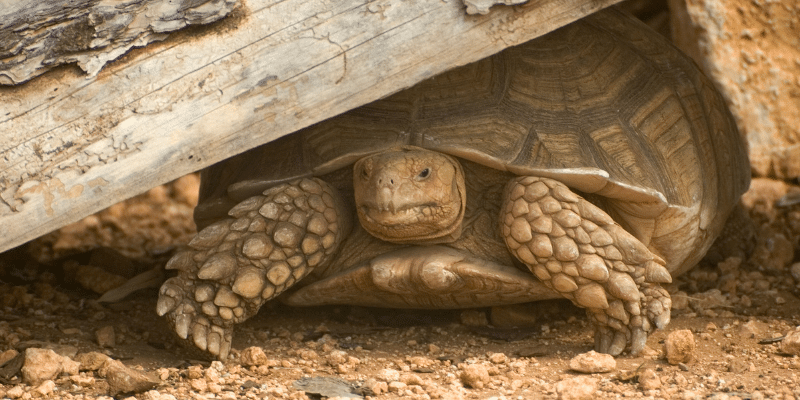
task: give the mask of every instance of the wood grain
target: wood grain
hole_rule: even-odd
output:
[[[13,85],[26,81],[62,64],[75,63],[90,75],[95,75],[106,63],[115,59],[135,46],[140,47],[152,42],[166,39],[171,32],[189,25],[206,24],[220,19],[229,14],[237,4],[238,0],[132,0],[114,1],[92,0],[0,0],[0,85]]]
[[[619,0],[539,0],[520,6],[495,6],[488,15],[468,16],[461,3],[420,0],[346,0],[252,0],[221,22],[204,30],[175,34],[167,40],[133,51],[89,78],[74,69],[60,68],[20,86],[0,88],[0,249],[9,249],[143,191],[322,120],[390,94],[456,66],[466,64],[541,35]]]

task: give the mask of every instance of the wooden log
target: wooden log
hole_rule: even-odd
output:
[[[152,42],[165,39],[168,33],[190,25],[211,23],[229,14],[238,2],[234,0],[127,0],[110,2],[101,0],[0,0],[0,85],[19,84],[62,64],[75,63],[90,75],[94,75],[107,63],[135,46],[140,47]]]
[[[23,243],[146,190],[309,125],[390,94],[453,67],[472,62],[541,35],[619,0],[540,0],[519,6],[495,6],[488,15],[469,16],[461,3],[423,0],[320,0],[251,0],[229,17],[209,28],[174,34],[168,40],[137,49],[88,78],[72,69],[57,69],[21,86],[0,89],[0,251]]]

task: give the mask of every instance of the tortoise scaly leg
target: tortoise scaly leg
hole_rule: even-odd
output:
[[[190,339],[200,349],[222,359],[226,358],[230,349],[233,326],[256,314],[263,303],[275,297],[331,258],[349,228],[350,222],[336,191],[323,181],[314,178],[300,180],[270,188],[261,195],[252,197],[236,205],[228,214],[232,217],[213,224],[201,230],[189,244],[190,249],[178,253],[168,263],[166,268],[177,270],[179,275],[168,280],[162,285],[157,306],[158,315],[167,317],[174,330],[182,339]]]
[[[662,259],[654,254],[641,242],[621,227],[602,210],[571,191],[565,185],[552,179],[535,177],[520,177],[512,180],[506,188],[504,208],[501,214],[502,233],[511,252],[521,261],[544,283],[587,311],[596,325],[595,346],[598,351],[618,356],[629,344],[631,353],[636,354],[644,348],[648,333],[655,327],[662,328],[669,322],[671,302],[669,294],[658,284],[672,282]]]

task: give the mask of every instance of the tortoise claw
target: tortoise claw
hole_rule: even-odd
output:
[[[173,282],[174,277],[165,282],[160,289],[156,310],[159,316],[163,316],[175,309],[184,297],[184,293],[181,287]]]

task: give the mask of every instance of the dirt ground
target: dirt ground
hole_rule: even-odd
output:
[[[158,290],[153,285],[114,303],[98,302],[99,294],[139,273],[154,269],[157,282],[164,279],[160,268],[179,244],[186,243],[194,232],[190,214],[196,199],[198,177],[191,175],[148,192],[0,256],[0,365],[0,394],[12,398],[88,399],[105,397],[148,399],[319,398],[347,394],[383,399],[471,398],[484,399],[576,398],[570,390],[586,389],[592,398],[712,398],[719,399],[800,398],[797,374],[800,360],[779,340],[798,325],[800,265],[795,255],[800,235],[800,187],[777,181],[757,178],[743,200],[753,230],[749,242],[729,238],[748,237],[742,224],[724,238],[725,256],[714,250],[700,266],[668,287],[674,298],[673,321],[667,329],[651,335],[646,351],[638,357],[620,356],[611,372],[586,374],[569,370],[569,359],[592,350],[592,330],[582,311],[564,302],[535,303],[514,308],[441,311],[436,312],[369,309],[350,306],[296,309],[276,303],[265,306],[257,316],[236,328],[231,358],[222,363],[202,360],[184,347],[155,311]],[[84,360],[82,353],[100,352],[146,374],[153,383],[137,392],[122,394],[102,368],[59,374],[41,384],[24,380],[25,367],[13,369],[13,356],[30,348],[46,348],[73,359]],[[690,331],[696,344],[691,360],[672,365],[665,359],[664,342],[669,333],[685,329]],[[328,382],[327,389],[313,389],[318,382]],[[347,383],[345,392],[328,392]],[[526,324],[525,328],[506,328],[510,324]]]

